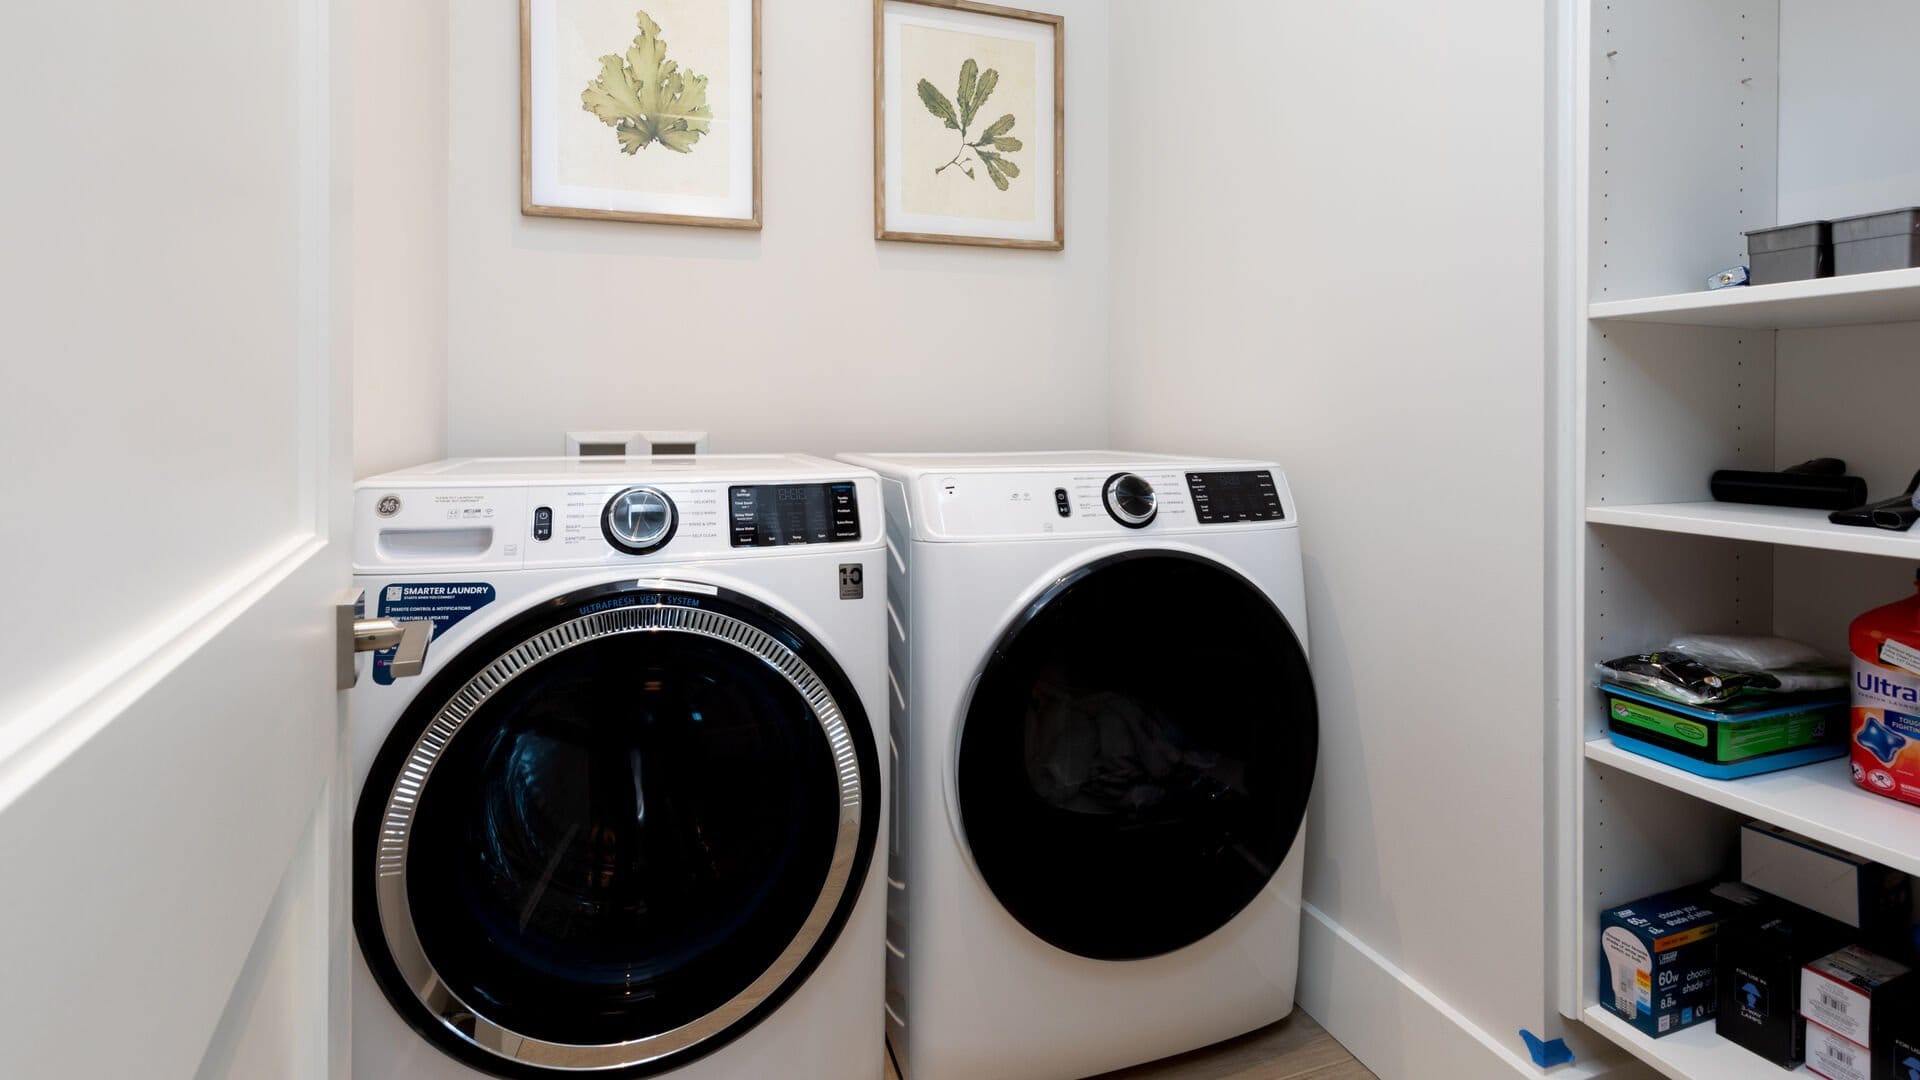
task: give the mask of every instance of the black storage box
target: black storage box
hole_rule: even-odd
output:
[[[1909,1080],[1920,1071],[1920,1000],[1911,1009],[1884,1012],[1872,1037],[1872,1070],[1870,1074],[1873,1080]]]
[[[1833,226],[1825,220],[1747,231],[1750,275],[1749,284],[1756,285],[1829,277],[1834,273]]]
[[[1721,929],[1716,984],[1719,999],[1715,1016],[1716,1033],[1757,1055],[1790,1070],[1804,1061],[1806,1020],[1799,1014],[1801,966],[1849,943],[1852,931],[1841,923],[1753,889],[1757,901],[1744,906],[1728,905],[1729,914]]]
[[[1840,219],[1832,222],[1834,272],[1838,274],[1863,273],[1920,266],[1920,208],[1908,208]]]

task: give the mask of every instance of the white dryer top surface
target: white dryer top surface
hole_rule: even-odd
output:
[[[942,473],[1068,470],[1091,468],[1105,468],[1115,471],[1145,468],[1212,468],[1257,464],[1233,459],[1102,450],[978,453],[850,453],[841,455],[841,460],[897,476]]]
[[[809,455],[702,455],[635,457],[601,456],[580,457],[456,458],[395,471],[361,480],[356,486],[366,488],[515,486],[583,482],[634,483],[690,481],[714,481],[730,483],[803,482],[847,478],[861,473],[857,467]]]

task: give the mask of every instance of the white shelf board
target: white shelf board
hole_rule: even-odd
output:
[[[1714,502],[1588,506],[1586,517],[1590,523],[1785,545],[1833,551],[1920,560],[1920,527],[1911,532],[1831,524],[1825,511]]]
[[[1584,1018],[1588,1025],[1644,1062],[1676,1080],[1755,1080],[1762,1077],[1787,1074],[1789,1070],[1782,1069],[1718,1035],[1710,1022],[1695,1025],[1657,1039],[1650,1038],[1603,1006],[1596,1004],[1585,1009]],[[1790,1071],[1800,1075],[1806,1071],[1802,1068]]]
[[[1588,308],[1589,319],[1753,329],[1783,329],[1911,321],[1920,320],[1920,269],[1905,269],[1820,279],[1593,303]]]
[[[1910,874],[1920,874],[1920,808],[1866,792],[1852,784],[1849,762],[1844,758],[1730,781],[1708,779],[1623,750],[1605,736],[1586,742],[1585,754],[1588,759],[1763,821],[1768,822]]]

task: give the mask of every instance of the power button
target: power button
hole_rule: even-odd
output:
[[[547,541],[551,539],[553,515],[552,508],[542,505],[534,510],[533,538],[537,541]]]
[[[1071,517],[1071,507],[1068,493],[1065,488],[1057,488],[1054,493],[1057,512],[1061,518]]]

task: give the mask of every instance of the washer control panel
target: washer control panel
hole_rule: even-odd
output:
[[[730,543],[734,547],[763,547],[858,541],[861,535],[856,484],[849,482],[733,486],[729,490]]]
[[[775,556],[795,545],[829,545],[876,539],[883,533],[878,520],[863,520],[862,514],[879,514],[878,482],[872,478],[744,485],[666,477],[649,482],[544,483],[433,488],[365,489],[356,493],[355,565],[362,568],[443,567],[453,570],[557,566],[616,566],[660,560]]]

